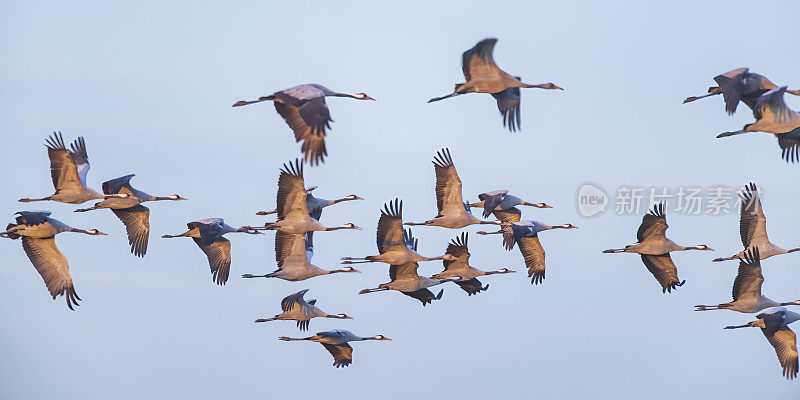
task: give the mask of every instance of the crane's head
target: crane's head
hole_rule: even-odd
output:
[[[382,335],[376,335],[372,337],[369,339],[376,340],[392,340]]]
[[[104,233],[99,231],[98,229],[91,229],[84,232],[90,235],[108,235]]]
[[[701,244],[694,247],[696,248],[694,249],[699,250],[714,251],[714,249],[713,249],[708,246],[704,244]]]
[[[446,254],[441,257],[442,260],[451,261],[455,261],[459,259],[457,257],[450,254]]]
[[[336,314],[335,313],[334,318],[343,319],[353,319],[353,318],[345,314]]]
[[[175,195],[167,196],[170,200],[189,200],[181,196],[177,194],[173,194]]]
[[[568,223],[566,224],[561,225],[558,227],[565,229],[578,229],[578,227]]]
[[[347,196],[346,195],[345,199],[350,200],[362,200],[364,199],[354,194],[352,194]]]
[[[376,101],[374,100],[376,99],[372,98],[365,93],[361,92],[362,93],[356,93],[352,95],[353,98],[361,100],[369,100]]]

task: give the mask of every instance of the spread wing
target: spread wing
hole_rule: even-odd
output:
[[[458,286],[466,292],[470,296],[472,295],[488,289],[488,284],[484,287],[480,281],[476,278],[472,278],[472,279],[460,281],[455,282]]]
[[[789,132],[776,134],[779,146],[782,151],[781,157],[787,162],[792,162],[792,163],[800,161],[800,127],[798,127]]]
[[[739,264],[738,273],[733,283],[732,294],[734,301],[738,301],[741,298],[752,298],[760,300],[762,295],[761,290],[764,279],[759,258],[759,251],[757,247],[748,250],[745,254],[744,259],[741,259]]]
[[[464,204],[462,196],[462,183],[458,175],[450,154],[449,149],[445,148],[438,152],[433,162],[435,170],[436,180],[436,185],[435,189],[437,201],[438,215],[441,216],[448,214],[455,215],[462,213],[464,208]]]
[[[664,211],[664,203],[663,202],[653,206],[652,210],[644,216],[641,224],[637,232],[637,239],[640,243],[650,236],[665,238],[665,232],[668,227]]]
[[[148,244],[149,232],[150,228],[149,223],[149,209],[141,204],[133,207],[122,209],[112,209],[112,211],[122,222],[126,228],[128,238],[132,253],[137,256],[142,257],[146,254]]]
[[[483,217],[486,218],[492,213],[503,200],[506,196],[508,192],[507,190],[498,190],[494,191],[488,192],[477,195],[479,199],[484,202]]]
[[[462,234],[451,241],[446,249],[446,253],[458,258],[454,261],[443,260],[443,264],[446,271],[461,271],[469,269],[469,259],[470,255],[467,244],[468,242],[468,235],[466,232],[462,232]]]
[[[79,172],[79,167],[75,160],[78,157],[73,157],[70,152],[66,147],[61,132],[56,132],[46,140],[46,145],[51,168],[51,176],[55,190],[80,190],[84,185],[85,175],[88,170],[88,162],[83,168],[83,176]]]
[[[443,289],[441,289],[437,295],[434,295],[429,289],[425,288],[414,291],[410,292],[400,292],[407,296],[412,297],[420,301],[424,306],[431,303],[432,301],[440,299],[443,293]]]
[[[517,239],[517,243],[525,261],[526,266],[528,269],[528,275],[531,279],[531,284],[540,284],[545,278],[545,252],[539,240],[538,236],[525,236]]]
[[[26,237],[22,237],[22,242],[23,248],[29,259],[43,279],[47,288],[53,299],[59,296],[65,295],[67,304],[70,309],[74,310],[73,305],[78,306],[77,300],[81,300],[76,293],[69,271],[67,258],[57,249],[54,237],[50,237],[41,239]]]
[[[352,362],[352,355],[353,349],[349,344],[345,343],[336,345],[332,344],[322,343],[326,350],[328,350],[333,357],[334,361],[333,365],[337,368],[349,366]]]
[[[277,201],[277,212],[279,220],[292,217],[299,218],[304,218],[308,216],[308,211],[306,199],[306,193],[303,176],[303,166],[298,158],[292,163],[284,164],[281,170],[278,182]]]
[[[491,94],[496,100],[499,112],[500,112],[503,120],[503,126],[508,128],[511,133],[521,129],[521,124],[520,111],[521,95],[519,87],[511,87],[499,92]],[[514,77],[518,80],[521,80],[521,77]]]
[[[282,268],[287,257],[305,257],[307,260],[306,251],[306,242],[305,235],[301,234],[289,234],[277,230],[275,242],[276,260],[278,264],[278,268]]]
[[[740,209],[740,234],[742,243],[745,248],[749,248],[753,244],[759,244],[768,242],[768,238],[766,228],[766,220],[760,200],[757,187],[755,183],[750,182],[744,189],[740,195],[741,200]]]
[[[15,213],[16,217],[16,223],[25,225],[31,227],[37,226],[43,223],[47,222],[48,218],[52,213],[49,211],[22,211]]]
[[[130,174],[125,176],[107,181],[102,184],[102,189],[104,194],[115,194],[119,193],[122,188],[126,186],[130,189],[129,181],[136,175],[134,174]]]
[[[406,246],[404,235],[402,216],[402,200],[396,199],[384,205],[378,224],[377,231],[377,246],[379,253],[383,253],[399,246]]]
[[[521,212],[517,207],[512,207],[507,210],[497,210],[493,211],[493,215],[502,223],[511,224],[521,221]],[[508,250],[512,250],[515,244],[515,240],[512,229],[506,226],[501,228],[502,232],[503,242],[504,247]]]
[[[281,302],[281,308],[284,312],[288,311],[292,311],[296,307],[300,307],[300,311],[306,315],[310,315],[311,311],[311,308],[308,302],[305,301],[303,296],[309,289],[305,289],[298,292],[288,296],[284,298]]]
[[[300,102],[285,103],[281,101],[275,101],[274,105],[276,110],[286,122],[294,132],[296,141],[303,141],[301,148],[305,160],[313,165],[320,163],[327,154],[324,139],[326,134],[325,130],[330,128],[331,119],[329,110],[325,102],[324,95]],[[278,95],[279,100],[284,98]]]
[[[417,262],[410,262],[405,264],[397,265],[391,265],[389,270],[389,274],[391,281],[402,280],[408,280],[419,279],[418,270],[419,266]]]
[[[786,86],[773,89],[765,93],[759,97],[754,108],[754,117],[758,120],[765,119],[769,119],[773,120],[777,123],[782,123],[790,121],[800,123],[800,114],[796,113],[789,108],[784,101],[784,94],[787,88]]]
[[[662,292],[670,292],[680,286],[682,286],[685,281],[679,281],[677,274],[677,269],[668,253],[660,255],[647,255],[641,254],[642,261],[651,273],[662,286]]]
[[[231,260],[231,255],[230,251],[231,245],[230,241],[219,235],[213,242],[208,245],[204,245],[202,239],[192,238],[195,242],[206,255],[208,259],[212,275],[213,281],[222,287],[227,282],[230,270]]]
[[[773,347],[775,351],[783,370],[783,376],[789,379],[793,379],[797,376],[798,368],[798,352],[796,344],[796,335],[790,328],[785,326],[770,336],[762,329],[769,342]]]
[[[462,68],[466,81],[468,82],[474,79],[490,79],[498,75],[498,68],[492,57],[493,49],[497,41],[495,38],[488,38],[479,42],[472,48],[466,51],[462,55]]]
[[[714,77],[715,82],[718,84],[723,96],[725,103],[725,109],[728,114],[732,114],[736,111],[738,104],[742,97],[743,92],[745,88],[744,79],[749,70],[748,68],[740,68]]]

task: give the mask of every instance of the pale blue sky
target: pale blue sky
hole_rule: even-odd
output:
[[[68,259],[82,306],[70,313],[62,298],[52,301],[17,241],[0,241],[0,313],[3,317],[0,398],[124,399],[143,398],[296,398],[519,397],[537,395],[547,398],[797,398],[798,383],[783,380],[774,352],[758,330],[726,332],[722,326],[749,321],[750,315],[728,312],[693,313],[692,305],[728,301],[737,263],[711,264],[710,259],[739,252],[738,217],[669,215],[670,235],[678,243],[711,245],[717,252],[688,252],[673,256],[686,285],[666,296],[636,255],[602,255],[599,251],[632,242],[641,217],[606,214],[587,219],[578,215],[575,198],[579,185],[590,181],[612,192],[619,186],[741,185],[752,179],[761,184],[771,239],[784,247],[797,246],[797,168],[780,160],[775,138],[756,134],[715,140],[719,132],[738,129],[753,118],[744,106],[733,118],[725,115],[720,97],[683,105],[683,98],[704,93],[718,73],[745,65],[781,84],[800,87],[796,33],[797,2],[704,2],[473,2],[186,2],[29,2],[5,3],[0,14],[0,131],[6,147],[0,177],[0,207],[8,221],[16,210],[45,208],[70,225],[105,230],[107,237],[61,234],[57,243]],[[329,199],[355,193],[367,199],[327,209],[322,221],[331,225],[351,221],[367,229],[317,234],[315,264],[335,269],[341,256],[375,253],[374,228],[383,202],[401,196],[408,221],[435,216],[432,157],[440,147],[450,147],[468,199],[486,190],[506,188],[527,199],[555,205],[553,210],[524,209],[524,217],[552,224],[571,222],[582,229],[542,233],[549,266],[544,285],[530,286],[520,253],[503,251],[496,237],[480,237],[469,227],[473,264],[485,268],[510,267],[519,273],[485,278],[491,289],[471,299],[454,285],[446,285],[444,299],[427,307],[395,292],[358,296],[357,291],[389,280],[384,265],[363,266],[364,273],[317,278],[299,283],[238,278],[241,273],[274,270],[273,236],[232,236],[233,266],[227,287],[213,286],[205,257],[190,240],[160,240],[161,234],[181,232],[187,221],[219,215],[233,226],[264,221],[253,212],[274,206],[278,167],[299,153],[290,131],[270,104],[231,109],[232,103],[311,81],[338,91],[369,93],[377,102],[329,99],[333,122],[325,166],[306,170],[306,181]],[[181,194],[191,201],[152,203],[150,249],[143,260],[130,255],[122,226],[109,210],[75,215],[73,205],[50,203],[26,206],[15,199],[52,193],[44,140],[53,130],[86,138],[91,162],[90,185],[133,172],[135,187],[154,194]],[[484,37],[499,37],[494,56],[501,67],[531,83],[554,82],[566,91],[523,90],[521,134],[506,133],[490,95],[469,95],[426,105],[461,81],[460,54]],[[383,334],[394,341],[356,343],[352,367],[334,370],[331,357],[318,343],[281,343],[276,337],[301,335],[290,321],[255,326],[252,319],[276,314],[281,297],[306,287],[325,311],[353,315],[355,320],[312,320],[311,333],[340,327],[361,335]],[[799,299],[797,255],[766,260],[764,294],[776,300]],[[421,253],[438,255],[460,231],[418,227]],[[425,275],[442,270],[439,262],[422,265]],[[790,107],[800,109],[800,99],[786,96]]]

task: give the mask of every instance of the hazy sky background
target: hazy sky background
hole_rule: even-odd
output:
[[[744,323],[753,316],[731,312],[694,312],[692,305],[728,302],[737,262],[711,263],[712,258],[739,252],[738,216],[668,215],[670,237],[683,245],[708,244],[717,252],[683,252],[673,256],[686,285],[665,295],[636,255],[601,255],[600,250],[632,243],[642,215],[581,217],[576,209],[576,188],[589,181],[613,194],[618,186],[741,185],[753,179],[761,185],[771,240],[785,248],[797,246],[798,166],[782,162],[775,138],[761,133],[716,140],[715,135],[753,121],[746,107],[727,117],[720,97],[683,105],[684,97],[705,93],[715,75],[745,65],[779,83],[800,88],[796,32],[797,2],[703,2],[513,2],[271,2],[202,3],[28,2],[5,3],[0,14],[0,130],[5,145],[0,173],[0,207],[9,222],[18,209],[50,209],[54,217],[76,227],[101,229],[110,236],[59,235],[57,243],[68,259],[82,306],[71,313],[62,298],[53,301],[17,241],[0,240],[0,313],[3,317],[0,398],[123,399],[146,398],[451,398],[542,396],[546,398],[797,398],[800,383],[783,380],[773,349],[758,330],[722,331],[724,325]],[[489,291],[470,297],[453,284],[445,285],[444,299],[426,307],[396,292],[358,295],[358,290],[389,281],[385,265],[363,265],[364,274],[341,274],[294,283],[277,280],[242,280],[240,274],[274,271],[274,236],[229,235],[234,255],[230,281],[222,288],[212,284],[206,258],[190,239],[160,239],[161,234],[183,232],[187,221],[220,216],[233,226],[264,223],[254,212],[274,207],[278,168],[300,153],[290,131],[270,103],[231,109],[232,103],[311,81],[342,92],[367,92],[376,102],[328,99],[334,122],[327,141],[329,156],[323,167],[306,169],[306,181],[320,197],[335,198],[354,193],[367,199],[326,208],[323,223],[334,225],[351,221],[367,229],[317,234],[314,264],[337,269],[340,256],[375,254],[375,226],[383,203],[398,196],[404,199],[406,220],[424,220],[436,215],[432,158],[438,148],[449,146],[469,200],[488,190],[504,188],[530,201],[553,204],[552,210],[524,209],[524,217],[552,224],[573,223],[581,230],[543,232],[540,238],[547,252],[547,278],[543,285],[531,286],[520,253],[502,250],[498,237],[480,237],[469,227],[473,265],[490,269],[509,266],[517,274],[488,277]],[[122,225],[108,209],[75,215],[75,205],[56,203],[21,204],[16,199],[52,194],[44,139],[58,129],[68,141],[84,135],[92,164],[89,185],[134,172],[133,186],[153,194],[181,194],[191,201],[151,203],[151,243],[144,260],[131,256]],[[507,133],[490,95],[468,95],[426,105],[461,81],[460,54],[485,37],[499,37],[494,56],[501,67],[531,83],[554,82],[566,91],[523,90],[521,133]],[[352,367],[335,370],[331,356],[317,343],[280,343],[277,336],[306,336],[287,320],[255,325],[253,319],[277,314],[282,297],[307,287],[323,311],[353,315],[355,320],[312,320],[309,333],[342,327],[364,336],[381,333],[394,341],[356,343]],[[800,299],[798,256],[788,254],[764,262],[764,294],[778,301]],[[438,255],[460,231],[418,226],[421,254]],[[441,262],[423,263],[420,273],[439,273]],[[789,106],[800,110],[800,99],[786,95]]]

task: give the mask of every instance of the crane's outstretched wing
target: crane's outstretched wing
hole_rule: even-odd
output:
[[[755,247],[747,250],[744,255],[744,258],[740,260],[740,264],[738,269],[738,273],[733,283],[732,294],[733,300],[737,301],[741,298],[752,298],[760,300],[762,295],[761,290],[764,279],[760,262],[759,249]]]
[[[528,268],[528,277],[531,277],[531,284],[540,284],[545,278],[545,252],[537,236],[525,236],[517,238],[517,243],[522,254],[527,268]]]
[[[472,279],[454,282],[470,296],[472,295],[488,289],[488,285],[482,287],[482,283],[476,278],[472,278]]]
[[[290,127],[293,131],[297,142],[303,141],[301,148],[305,160],[313,165],[321,163],[327,154],[324,140],[326,135],[326,129],[330,129],[331,118],[329,110],[325,102],[324,95],[300,102],[293,101],[291,102],[275,101],[274,105],[276,110]],[[283,99],[284,97],[276,94],[278,99]]]
[[[425,288],[410,292],[400,292],[407,296],[412,297],[420,301],[424,307],[425,306],[433,301],[441,299],[443,292],[442,288],[437,295],[434,295],[429,289]]]
[[[517,207],[512,207],[507,210],[497,210],[493,211],[493,215],[501,222],[507,224],[512,224],[521,221],[521,212]],[[509,226],[504,226],[500,229],[502,230],[503,245],[508,251],[512,250],[516,242],[514,236],[512,228]]]
[[[456,215],[463,212],[464,206],[462,195],[462,183],[458,175],[448,148],[444,148],[438,152],[434,159],[433,163],[435,168],[436,182],[435,190],[437,201],[438,216],[442,216],[447,214]]]
[[[301,312],[306,315],[310,315],[310,310],[309,303],[307,303],[303,297],[306,292],[308,292],[308,289],[305,289],[298,292],[288,296],[284,298],[281,302],[281,308],[284,312],[288,311],[292,311],[296,307],[300,307]]]
[[[678,287],[683,285],[686,281],[679,281],[677,274],[677,269],[672,260],[669,253],[658,255],[650,255],[640,254],[643,262],[647,268],[656,279],[662,287],[662,292],[670,292]]]
[[[776,134],[779,146],[782,151],[781,156],[786,162],[790,162],[792,163],[800,161],[800,126],[788,132]]]
[[[478,194],[478,199],[484,202],[483,217],[486,218],[497,208],[506,196],[509,190],[497,190],[489,192]]]
[[[402,200],[396,199],[384,205],[384,208],[381,213],[377,228],[377,246],[379,253],[384,253],[394,247],[401,246],[406,246],[402,216]]]
[[[353,349],[349,344],[345,343],[336,345],[332,344],[322,343],[326,350],[328,350],[333,357],[334,361],[333,365],[337,368],[349,366],[352,362],[352,355]]]
[[[132,254],[143,258],[146,253],[148,244],[149,232],[150,228],[149,223],[149,209],[140,204],[133,207],[122,209],[112,209],[112,211],[125,226]]]
[[[744,76],[749,72],[749,68],[739,68],[714,77],[715,82],[718,84],[723,96],[725,103],[725,109],[728,114],[732,114],[736,111],[738,104],[742,97],[743,92],[745,88]]]
[[[75,161],[80,157],[73,157],[71,152],[66,148],[61,132],[54,132],[54,134],[46,140],[46,145],[51,168],[51,177],[55,189],[79,190],[84,185],[85,173],[88,169],[88,160],[82,176],[79,172],[79,166]]]
[[[519,87],[512,87],[496,93],[492,93],[492,96],[496,99],[497,105],[503,120],[503,126],[508,128],[512,132],[520,131],[521,125],[520,109],[521,99],[521,95]],[[516,79],[521,81],[521,77],[517,76]]]
[[[206,254],[212,274],[213,281],[222,287],[227,282],[230,270],[231,260],[231,255],[230,251],[231,245],[230,241],[219,235],[210,245],[204,245],[202,239],[192,238],[202,251]]]
[[[463,271],[469,269],[469,260],[470,254],[468,250],[468,235],[466,232],[462,232],[462,234],[451,241],[446,250],[446,254],[449,254],[457,258],[457,260],[451,261],[447,260],[443,260],[445,271]]]
[[[637,239],[640,243],[649,237],[665,237],[665,232],[668,227],[664,210],[664,203],[663,202],[653,206],[652,210],[644,216],[641,224],[637,232]]]
[[[21,237],[23,248],[29,259],[43,279],[49,292],[54,300],[58,296],[65,295],[66,301],[69,309],[74,310],[73,305],[79,305],[77,300],[81,300],[75,290],[69,271],[67,258],[57,249],[54,237],[50,237],[41,239],[26,237]]]
[[[766,226],[766,220],[760,200],[756,183],[750,182],[743,190],[740,194],[741,203],[740,206],[740,233],[742,244],[746,248],[768,242]]]
[[[472,48],[466,51],[462,55],[462,70],[467,82],[474,79],[482,79],[486,78],[490,79],[497,74],[497,66],[494,61],[492,55],[497,39],[493,38],[489,38],[480,41]]]
[[[102,184],[102,189],[104,194],[115,194],[119,193],[122,188],[126,186],[130,189],[129,181],[136,175],[134,174],[130,174],[125,176],[114,179],[107,181]]]
[[[797,376],[798,370],[798,352],[796,344],[796,335],[790,328],[784,325],[783,327],[771,335],[768,335],[765,329],[762,330],[769,342],[774,347],[775,351],[783,370],[783,376],[789,379],[793,379]]]
[[[276,201],[278,218],[280,220],[293,217],[300,218],[305,218],[309,215],[306,200],[306,190],[304,185],[303,170],[303,166],[299,159],[295,159],[294,163],[290,161],[288,164],[284,164],[280,171]]]

